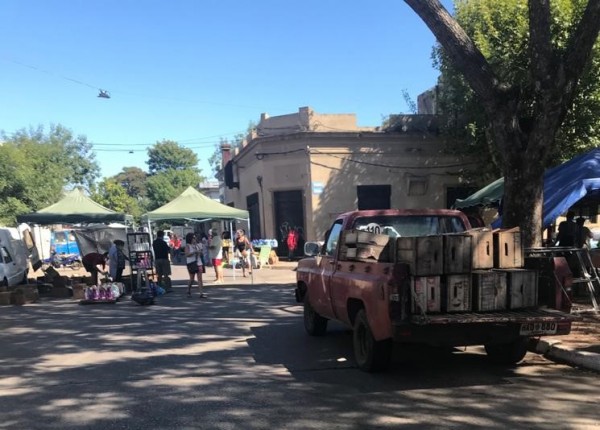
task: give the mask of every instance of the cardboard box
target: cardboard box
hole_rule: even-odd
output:
[[[521,238],[520,228],[493,230],[494,251],[494,267],[499,269],[514,268],[522,268],[524,264],[524,255]]]
[[[471,302],[471,285],[472,281],[470,272],[466,274],[460,274],[446,275],[445,280],[445,297],[445,307],[447,312],[459,312],[470,311],[472,307]]]
[[[444,274],[459,274],[471,272],[472,258],[472,238],[470,235],[462,234],[450,234],[442,236],[444,241],[443,246],[444,258],[443,256]]]
[[[9,291],[4,291],[0,292],[0,306],[4,306],[12,304],[11,303],[11,292]]]
[[[472,275],[473,309],[475,311],[484,311],[505,310],[507,307],[507,288],[506,273],[491,270],[489,271],[474,271]]]
[[[390,239],[389,235],[372,233],[368,231],[356,230],[348,231],[345,234],[344,245],[357,245],[359,244],[383,246],[387,245]]]
[[[38,290],[37,285],[20,285],[15,288],[15,291],[19,291],[23,295],[24,303],[32,303],[36,302],[39,298],[39,294]]]
[[[77,300],[81,300],[85,298],[85,294],[84,293],[86,287],[87,289],[87,285],[83,283],[78,283],[73,285],[72,289],[73,293],[73,299]]]
[[[508,295],[508,307],[511,309],[517,309],[521,308],[534,307],[537,305],[538,297],[538,274],[536,270],[512,269],[505,269],[496,271],[505,273],[507,281]]]
[[[472,254],[471,270],[490,269],[494,267],[494,255],[493,234],[491,230],[486,228],[468,230],[466,233],[472,238],[471,242],[472,248]]]
[[[440,276],[428,276],[424,277],[412,277],[411,282],[412,312],[415,314],[419,314],[437,312],[441,311],[441,280]]]
[[[410,265],[410,273],[415,276],[435,276],[443,274],[443,236],[438,235],[436,236],[410,237],[401,237],[396,239],[396,262],[403,263]]]

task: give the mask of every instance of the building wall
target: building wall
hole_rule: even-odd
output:
[[[357,209],[357,185],[391,185],[391,206],[395,208],[446,208],[446,187],[461,185],[460,168],[465,164],[462,160],[442,154],[443,142],[437,138],[397,133],[388,134],[376,132],[346,133],[326,133],[304,132],[292,134],[253,139],[233,160],[240,188],[225,189],[225,203],[233,203],[235,207],[246,209],[246,197],[254,193],[259,193],[262,237],[278,239],[278,228],[275,224],[274,202],[273,197],[276,191],[302,190],[304,200],[304,230],[306,240],[320,240],[332,221],[339,213]],[[262,190],[258,179],[262,178]]]

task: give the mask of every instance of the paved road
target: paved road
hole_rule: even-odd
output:
[[[531,353],[519,367],[511,369],[490,365],[479,348],[451,354],[433,350],[414,351],[409,354],[396,354],[392,372],[372,376],[358,371],[352,361],[351,334],[341,326],[333,326],[325,338],[306,337],[302,325],[302,309],[293,302],[293,271],[275,270],[256,271],[254,285],[247,278],[237,285],[209,287],[209,300],[185,297],[183,286],[175,286],[175,292],[159,299],[156,306],[141,307],[127,299],[114,305],[78,305],[69,300],[47,300],[29,306],[0,308],[0,429],[372,429],[413,428],[500,429],[513,428],[568,429],[600,428],[600,378],[596,375],[549,362]]]

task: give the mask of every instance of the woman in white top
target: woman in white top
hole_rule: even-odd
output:
[[[203,292],[202,269],[202,261],[201,257],[202,253],[202,244],[198,243],[194,234],[190,232],[186,235],[185,239],[186,243],[185,248],[185,253],[187,268],[189,275],[188,290],[187,295],[191,297],[191,288],[195,278],[197,275],[197,281],[200,293],[200,298],[207,298],[207,295]]]

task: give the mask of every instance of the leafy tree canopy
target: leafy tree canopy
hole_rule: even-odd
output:
[[[167,203],[172,200],[184,191],[187,187],[191,186],[195,188],[204,180],[197,171],[189,169],[187,170],[179,170],[170,169],[161,172],[149,177],[147,181],[147,186],[149,202],[148,210],[153,210]]]
[[[147,163],[149,167],[149,172],[150,176],[170,170],[191,170],[200,173],[198,166],[198,159],[196,154],[191,149],[183,147],[176,142],[168,140],[164,140],[157,143],[148,149],[148,159]]]
[[[112,177],[115,181],[123,187],[129,196],[137,199],[146,197],[147,193],[146,181],[148,174],[138,167],[124,167],[120,173]]]
[[[99,175],[99,169],[90,145],[84,136],[74,137],[71,131],[60,125],[52,125],[48,134],[44,133],[43,127],[20,130],[11,135],[2,132],[3,143],[0,147],[0,210],[3,223],[13,225],[16,221],[16,215],[36,211],[59,200],[64,189],[82,186],[89,189]]]
[[[531,61],[528,8],[526,0],[461,0],[455,2],[455,19],[472,39],[500,79],[518,88],[522,107],[521,126],[526,129],[534,119],[536,85],[531,73]],[[454,150],[479,156],[490,167],[491,179],[502,175],[503,161],[496,146],[490,145],[491,139],[486,134],[486,123],[485,112],[481,107],[481,103],[461,73],[457,71],[443,49],[439,46],[434,49],[434,63],[441,72],[440,80],[439,105],[442,112],[447,115],[447,131],[459,138],[460,143]],[[600,44],[596,43],[589,63],[581,77],[574,101],[555,137],[556,144],[548,164],[557,164],[600,144]],[[550,2],[551,8],[550,38],[553,49],[560,53],[564,50],[587,2],[582,0],[557,0]]]
[[[138,199],[129,195],[124,187],[113,178],[107,178],[99,183],[95,191],[91,193],[91,198],[95,201],[104,206],[115,211],[129,214],[131,214],[138,222],[143,210]]]

